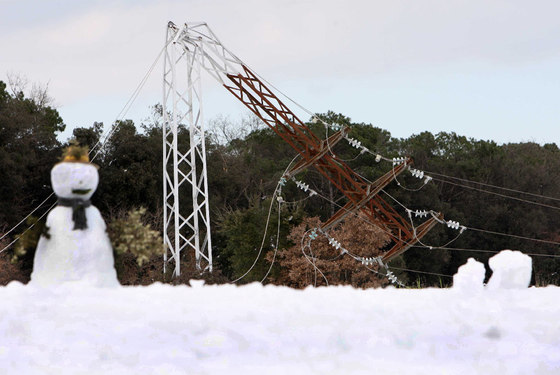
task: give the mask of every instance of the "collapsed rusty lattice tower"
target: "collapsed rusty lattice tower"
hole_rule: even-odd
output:
[[[199,270],[203,259],[207,262],[207,266],[211,271],[212,259],[206,166],[200,85],[200,70],[204,69],[295,150],[302,159],[287,173],[286,177],[292,177],[307,168],[313,167],[333,184],[347,199],[346,204],[327,221],[320,230],[327,231],[346,217],[361,211],[368,219],[391,233],[392,247],[381,256],[384,263],[401,254],[422,238],[437,222],[441,214],[430,218],[415,228],[390,205],[377,194],[413,162],[407,157],[383,176],[370,184],[330,152],[330,148],[345,137],[350,129],[344,127],[327,139],[321,140],[274,94],[252,70],[224,46],[205,23],[189,23],[179,27],[170,22],[167,31],[164,77],[164,228],[165,243],[175,261],[175,275],[180,274],[179,257],[182,250],[188,248],[194,249]],[[192,192],[193,210],[186,218],[179,213],[179,190],[184,183]],[[180,123],[185,123],[190,126],[191,142],[186,154],[177,149],[177,130]]]

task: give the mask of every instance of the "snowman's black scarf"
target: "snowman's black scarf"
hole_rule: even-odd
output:
[[[72,207],[73,211],[72,218],[74,222],[74,226],[73,230],[82,230],[88,228],[87,224],[87,220],[85,212],[85,208],[89,207],[91,204],[91,200],[84,200],[77,198],[64,198],[58,197],[58,205],[68,207]]]

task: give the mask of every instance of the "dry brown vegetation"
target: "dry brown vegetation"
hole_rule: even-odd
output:
[[[374,274],[357,260],[348,255],[343,255],[329,244],[328,239],[320,234],[315,240],[310,241],[309,234],[312,229],[320,226],[320,220],[315,217],[306,219],[300,224],[292,229],[289,238],[295,245],[277,253],[276,260],[279,264],[281,270],[272,279],[272,283],[298,288],[304,288],[310,285],[327,285],[319,270],[322,272],[330,285],[349,285],[362,288],[379,287],[387,284],[387,280]],[[360,257],[374,257],[380,255],[380,250],[390,241],[387,233],[378,227],[370,224],[361,217],[352,217],[331,231],[330,235],[335,238],[351,253]],[[274,254],[268,253],[267,260],[271,262]]]

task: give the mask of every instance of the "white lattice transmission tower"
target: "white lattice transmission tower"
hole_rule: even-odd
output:
[[[181,255],[186,251],[194,251],[197,269],[212,271],[212,245],[211,238],[205,138],[201,94],[201,61],[203,54],[203,45],[191,42],[189,38],[182,37],[186,27],[178,28],[170,22],[167,29],[163,82],[163,190],[164,242],[166,249],[164,256],[164,272],[169,261],[174,260],[174,277],[181,274],[180,263]],[[179,136],[186,133],[187,129],[189,134],[189,145],[179,144]]]

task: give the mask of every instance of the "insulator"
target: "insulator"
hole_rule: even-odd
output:
[[[310,198],[311,197],[318,194],[317,193],[317,192],[313,190],[311,190],[309,194]]]
[[[380,154],[377,154],[375,160],[378,164],[381,160],[382,158],[382,156]]]
[[[294,180],[296,184],[297,187],[306,192],[309,190],[309,185],[305,183],[295,180]]]
[[[426,176],[424,182],[424,184],[426,184],[432,180],[432,177],[428,176]]]
[[[279,181],[279,185],[281,186],[285,186],[286,182],[287,182],[286,178],[282,177],[281,177]]]
[[[361,142],[355,139],[348,137],[346,137],[347,140],[352,147],[357,148],[362,148],[361,143]]]
[[[416,210],[415,213],[415,217],[426,217],[428,216],[428,212],[424,210],[420,211],[421,210]]]
[[[447,222],[447,226],[453,229],[454,229],[458,230],[460,227],[460,223],[456,221],[450,221],[452,220],[448,221]]]
[[[341,245],[338,241],[331,237],[329,239],[329,244],[333,247],[337,249],[338,249],[342,246]]]
[[[424,171],[419,170],[417,169],[411,168],[409,169],[412,175],[417,178],[422,179],[424,176]]]
[[[313,229],[311,233],[310,235],[309,233],[309,237],[313,240],[315,240],[316,239],[318,235],[316,231],[316,229]]]
[[[393,158],[393,165],[396,165],[401,164],[405,162],[406,158],[402,157],[397,157],[399,158]]]
[[[379,264],[379,265],[383,266],[383,261],[382,263],[381,257],[371,257],[367,258],[367,257],[365,258],[361,258],[362,262],[362,264],[369,265]]]
[[[279,203],[283,203],[284,201],[282,197],[283,196],[278,195],[280,196],[277,196],[277,200]]]

